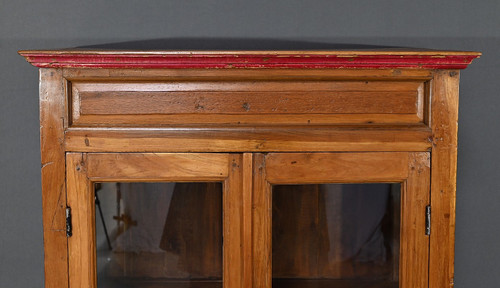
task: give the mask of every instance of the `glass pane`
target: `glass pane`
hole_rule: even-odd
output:
[[[398,287],[399,267],[400,194],[401,189],[400,184],[327,184],[305,185],[275,185],[272,189],[272,256],[273,288],[286,287],[313,287],[332,288],[363,287]]]
[[[95,185],[96,201],[96,216],[97,278],[98,288],[131,287],[154,287],[159,288],[168,287],[222,287],[222,183],[100,183]]]

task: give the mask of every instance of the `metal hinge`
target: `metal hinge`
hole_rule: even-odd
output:
[[[425,235],[430,235],[431,231],[431,207],[429,204],[427,207],[426,205],[425,220]]]
[[[70,207],[66,207],[66,233],[67,237],[71,237],[72,235],[72,226],[71,213],[71,209]]]

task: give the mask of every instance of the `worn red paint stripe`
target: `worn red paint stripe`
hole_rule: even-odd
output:
[[[377,69],[384,68],[415,68],[438,69],[465,69],[477,55],[360,55],[355,56],[306,54],[295,55],[251,54],[240,55],[222,54],[167,54],[163,55],[155,54],[94,54],[84,53],[80,54],[74,53],[63,54],[31,53],[23,53],[27,60],[35,66],[43,68],[174,68],[373,68]]]

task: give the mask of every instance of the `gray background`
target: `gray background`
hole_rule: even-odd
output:
[[[15,52],[20,49],[60,48],[131,40],[177,38],[177,43],[184,43],[181,38],[216,38],[221,48],[235,44],[252,49],[259,39],[289,40],[273,48],[300,48],[299,40],[320,43],[349,43],[481,51],[484,55],[461,74],[456,242],[456,270],[455,287],[497,287],[500,282],[500,222],[498,208],[500,204],[499,146],[500,100],[500,75],[498,71],[500,60],[500,0],[478,1],[456,0],[434,1],[369,0],[353,1],[276,0],[272,1],[198,0],[170,1],[160,0],[140,1],[124,0],[94,1],[66,1],[62,0],[16,1],[0,0],[0,196],[0,287],[43,287],[43,253],[38,114],[38,82],[37,69],[29,65]],[[199,49],[212,47],[203,45],[204,41],[194,41]]]

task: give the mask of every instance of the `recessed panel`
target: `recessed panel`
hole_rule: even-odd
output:
[[[424,83],[420,81],[286,81],[191,81],[172,82],[71,82],[71,125],[76,126],[161,126],[179,124],[325,124],[422,123],[424,110]]]

